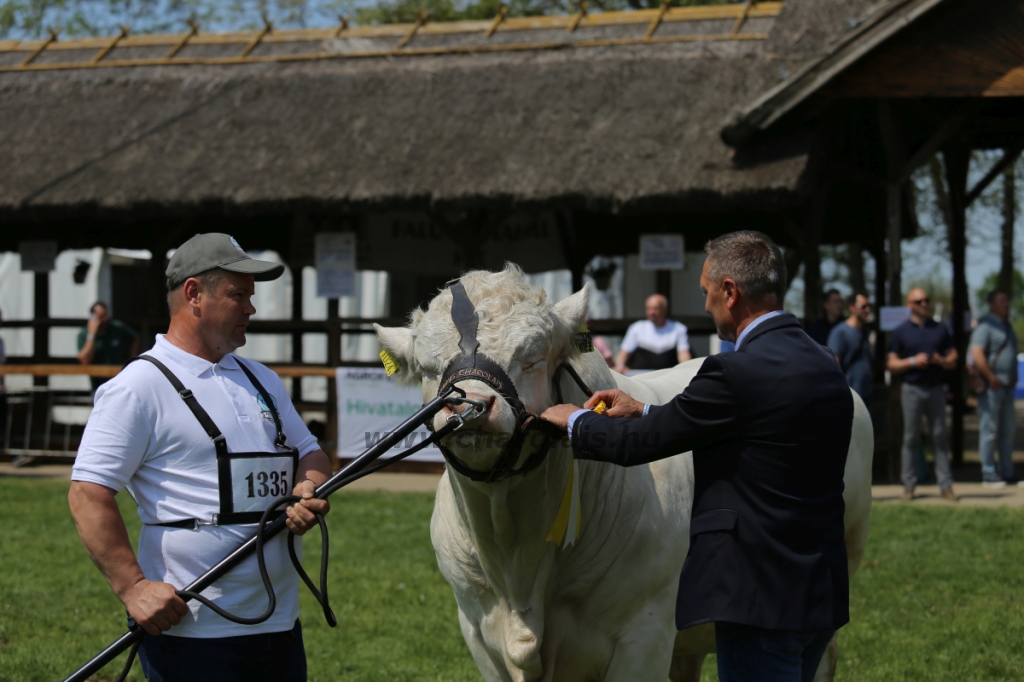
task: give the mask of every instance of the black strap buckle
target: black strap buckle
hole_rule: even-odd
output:
[[[179,395],[182,399],[187,401],[193,397],[193,393],[190,389],[186,388],[179,392]]]

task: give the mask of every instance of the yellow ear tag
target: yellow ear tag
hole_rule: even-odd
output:
[[[598,414],[603,414],[607,409],[607,405],[603,401],[599,401],[599,403],[591,410]]]
[[[572,335],[572,343],[578,353],[586,353],[595,351],[592,338],[592,333],[587,329],[585,325],[581,325],[579,329]]]
[[[382,349],[379,355],[382,361],[388,377],[389,377],[399,370],[400,366],[398,362],[390,355],[386,349]]]

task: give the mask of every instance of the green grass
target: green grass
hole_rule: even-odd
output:
[[[852,623],[841,631],[839,681],[921,681],[1022,680],[1024,672],[1024,510],[875,505],[872,535],[864,565],[852,582]],[[479,680],[479,676],[460,636],[452,593],[438,573],[427,533],[432,496],[420,494],[346,493],[332,497],[330,592],[341,625],[328,629],[316,604],[303,588],[303,620],[311,680]],[[8,478],[0,482],[0,681],[60,680],[124,631],[124,611],[83,552],[66,506],[67,483]],[[305,545],[307,568],[317,566],[320,542],[314,532]],[[134,537],[139,522],[126,495],[122,506]],[[713,656],[706,663],[703,680],[716,680]],[[101,673],[106,679],[115,676],[120,666],[112,663]],[[142,679],[137,665],[133,677]]]

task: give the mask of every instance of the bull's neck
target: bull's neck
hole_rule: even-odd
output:
[[[463,521],[479,551],[479,559],[489,582],[499,594],[503,594],[514,608],[528,608],[534,596],[534,589],[549,570],[556,546],[546,540],[558,510],[572,461],[568,447],[555,445],[543,463],[525,476],[517,476],[495,483],[474,482],[449,470],[449,477]]]

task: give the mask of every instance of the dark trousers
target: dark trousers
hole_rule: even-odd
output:
[[[292,631],[221,638],[200,639],[166,635],[144,637],[138,653],[145,677],[152,682],[305,682],[307,678],[306,661],[300,623],[297,619]]]
[[[812,682],[823,655],[834,634],[835,630],[770,630],[729,623],[715,623],[718,676],[720,682]]]

